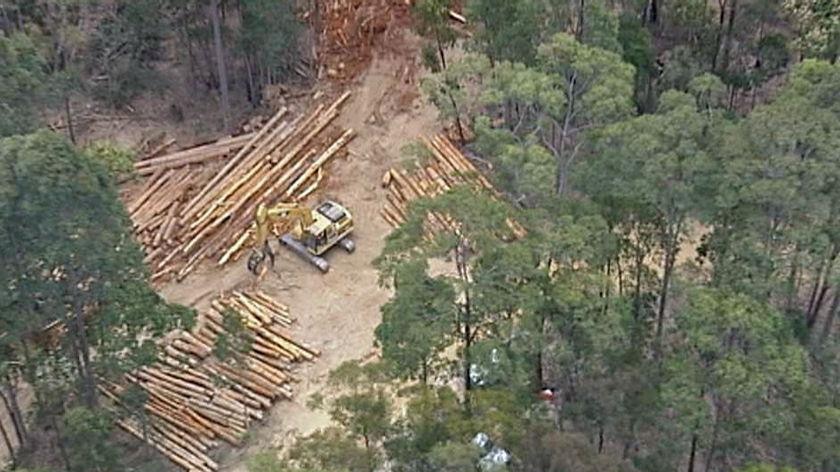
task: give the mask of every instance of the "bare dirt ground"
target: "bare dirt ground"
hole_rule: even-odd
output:
[[[267,275],[260,288],[287,305],[298,321],[293,329],[295,336],[323,352],[318,362],[302,367],[297,374],[299,379],[294,400],[277,404],[267,420],[253,429],[247,446],[227,452],[221,462],[223,471],[244,472],[247,458],[260,451],[288,444],[293,436],[310,433],[330,423],[325,413],[308,409],[305,404],[312,394],[323,391],[328,373],[343,362],[375,355],[373,332],[380,319],[379,307],[389,298],[389,292],[378,285],[378,275],[371,263],[381,251],[390,228],[378,214],[385,201],[385,193],[380,184],[384,172],[404,159],[402,148],[413,140],[438,129],[436,110],[421,98],[416,83],[418,39],[407,32],[398,44],[391,44],[388,51],[381,53],[351,89],[354,93],[339,119],[341,126],[354,129],[358,135],[350,145],[348,158],[333,163],[326,186],[312,201],[328,198],[341,202],[353,212],[356,226],[353,237],[357,247],[354,254],[349,255],[338,249],[329,254],[331,271],[323,275],[291,253],[281,251],[273,274]],[[242,261],[223,270],[201,269],[182,283],[168,285],[161,291],[167,299],[201,309],[219,292],[249,285],[251,279]]]

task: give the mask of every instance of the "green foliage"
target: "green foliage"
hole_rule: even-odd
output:
[[[290,470],[302,472],[306,471],[355,472],[373,472],[378,463],[373,453],[360,446],[357,441],[346,436],[344,432],[337,428],[327,428],[313,434],[298,442],[290,452],[289,457],[289,462],[295,465]],[[267,469],[271,472],[276,469]]]
[[[37,109],[39,102],[45,92],[46,78],[45,69],[46,63],[29,36],[22,34],[15,34],[9,37],[0,34],[0,137],[32,131],[38,122]]]
[[[600,454],[591,445],[583,435],[548,430],[543,428],[534,428],[529,430],[518,451],[522,458],[521,471],[526,472],[563,472],[567,471],[584,472],[632,472],[636,470],[628,461],[619,461],[606,454]]]
[[[294,2],[290,0],[246,0],[241,3],[242,15],[242,25],[239,31],[239,45],[243,51],[265,70],[280,76],[288,75],[292,71],[299,54],[299,47],[298,40],[302,27],[294,11]]]
[[[668,52],[668,57],[658,82],[660,90],[663,92],[672,89],[683,91],[687,91],[689,83],[696,77],[702,73],[703,69],[702,60],[698,57],[696,53],[689,48],[684,46],[678,46]]]
[[[454,322],[454,290],[445,281],[428,277],[425,260],[407,261],[396,269],[393,284],[396,289],[395,297],[382,307],[382,321],[375,331],[377,341],[382,348],[383,357],[387,359],[395,374],[401,377],[413,378],[418,376],[425,382],[428,378],[436,357],[448,344],[450,328]]]
[[[454,391],[446,387],[436,388],[420,386],[401,393],[407,398],[405,415],[396,426],[395,433],[385,445],[389,456],[409,470],[423,463],[425,457],[441,444],[451,441],[465,442],[469,440],[471,426]]]
[[[707,4],[700,0],[677,0],[667,5],[666,13],[673,31],[680,35],[682,40],[687,43],[692,43],[709,38],[712,27],[711,23],[713,11],[709,9]]]
[[[568,174],[576,161],[589,129],[628,117],[633,111],[633,67],[623,62],[617,53],[578,42],[573,36],[560,33],[538,47],[535,66],[528,66],[515,62],[502,62],[491,68],[485,59],[473,56],[453,65],[451,70],[433,76],[423,85],[432,100],[446,116],[465,119],[477,131],[479,148],[498,159],[502,181],[518,199],[531,203],[547,185],[546,176],[551,174],[555,191],[560,193],[564,191]],[[549,155],[554,159],[553,171],[548,167]]]
[[[836,230],[840,196],[834,183],[838,177],[836,155],[838,66],[810,60],[801,64],[773,102],[757,109],[725,139],[727,145],[721,158],[723,167],[717,186],[715,222],[724,222],[728,229],[714,231],[707,242],[709,256],[715,264],[715,274],[721,284],[733,285],[757,297],[772,291],[782,299],[786,310],[793,310],[793,301],[800,289],[790,271],[806,266],[818,267],[840,244]],[[742,277],[745,269],[752,276]]]
[[[427,39],[438,51],[441,68],[446,69],[447,65],[444,50],[453,45],[456,39],[456,34],[449,21],[449,11],[452,7],[452,0],[419,0],[413,4],[412,9],[415,21],[415,28],[419,34]]]
[[[840,52],[840,3],[836,0],[786,0],[783,4],[785,9],[791,16],[795,25],[799,30],[798,46],[806,54],[811,57],[818,57],[836,60]]]
[[[786,419],[796,414],[794,409],[797,392],[802,391],[808,381],[806,354],[791,335],[780,313],[743,295],[731,295],[725,292],[710,290],[699,290],[689,294],[686,307],[675,315],[680,335],[666,363],[667,380],[663,388],[664,405],[678,412],[678,422],[685,431],[692,431],[704,439],[713,436],[719,443],[719,452],[731,458],[740,456],[753,457],[759,452],[750,450],[750,437],[755,434],[765,437],[777,437],[788,427]]]
[[[267,452],[261,452],[247,459],[247,468],[248,472],[284,472],[289,470],[278,458],[276,453],[271,451]]]
[[[477,470],[477,463],[481,455],[481,451],[475,446],[471,444],[455,443],[447,443],[436,446],[430,453],[429,458],[430,466],[433,470],[443,472],[471,472]]]
[[[726,99],[726,88],[723,82],[716,75],[705,73],[694,78],[689,82],[688,87],[689,92],[696,97],[698,109],[711,111],[716,108],[722,108]]]
[[[486,57],[468,54],[460,60],[448,65],[447,69],[438,72],[424,78],[421,83],[421,87],[430,100],[437,108],[442,117],[449,120],[463,120],[470,125],[482,106],[482,88],[466,86],[470,82],[480,82],[489,75],[491,67],[490,61]]]
[[[61,138],[50,132],[0,140],[0,260],[3,268],[0,272],[0,324],[17,356],[23,341],[49,323],[57,322],[67,329],[57,349],[44,353],[28,373],[36,377],[27,378],[43,396],[38,398],[40,408],[51,408],[47,403],[61,405],[72,399],[65,395],[68,388],[74,388],[89,407],[96,404],[95,382],[100,378],[117,379],[125,372],[154,359],[154,337],[175,327],[188,325],[190,311],[167,304],[147,285],[141,251],[131,237],[128,220],[105,166],[85,153],[77,151]]]
[[[512,194],[515,199],[530,206],[552,194],[555,182],[553,177],[556,169],[556,161],[552,153],[533,138],[522,140],[518,140],[509,130],[493,128],[489,119],[485,117],[479,117],[475,124],[477,139],[475,147],[482,155],[493,156],[493,162],[498,167],[494,176],[500,186]]]
[[[608,2],[598,1],[590,1],[584,3],[584,10],[582,15],[584,23],[583,28],[583,33],[578,35],[582,43],[616,53],[621,53],[622,49],[622,44],[619,40],[619,20],[615,10]]]
[[[63,428],[67,438],[67,447],[71,471],[96,471],[103,472],[120,470],[118,462],[118,452],[110,442],[110,437],[113,426],[113,419],[101,412],[84,408],[73,408],[66,412],[63,419],[64,423]]]
[[[213,347],[213,353],[219,360],[236,362],[250,351],[253,340],[245,323],[246,323],[239,314],[232,310],[225,310],[222,314],[223,318],[222,323],[224,330],[218,337]]]
[[[372,446],[384,440],[391,428],[391,412],[393,407],[390,397],[384,389],[377,384],[384,378],[381,371],[381,366],[374,364],[362,366],[351,361],[343,364],[330,374],[329,383],[332,387],[345,393],[330,399],[328,410],[332,419],[343,427],[358,440],[362,440],[368,450]]]
[[[647,110],[651,108],[652,94],[651,83],[655,68],[654,57],[655,53],[650,32],[640,23],[636,14],[625,14],[620,17],[618,32],[618,40],[622,47],[622,59],[636,68],[634,97],[638,108],[642,110]]]
[[[737,472],[796,472],[796,470],[792,468],[788,467],[781,467],[768,464],[759,464],[757,465],[752,465],[742,468],[738,469]]]
[[[102,163],[108,170],[111,176],[117,181],[122,179],[131,174],[134,170],[134,163],[135,155],[131,150],[121,147],[113,143],[105,141],[97,141],[85,147],[84,152],[92,159]]]
[[[499,0],[474,0],[467,3],[468,21],[478,23],[480,27],[473,38],[481,51],[487,56],[497,62],[506,61],[532,64],[536,56],[536,48],[540,40],[540,30],[534,26],[538,23],[540,10],[539,2],[528,0],[517,1]]]
[[[98,98],[115,107],[123,107],[139,94],[148,90],[154,90],[159,82],[160,74],[152,69],[153,63],[162,58],[163,42],[167,33],[169,21],[164,16],[167,0],[141,0],[133,1],[119,0],[107,9],[101,21],[96,24],[96,30],[91,34],[89,49],[87,55],[88,66],[95,78],[92,93]]]

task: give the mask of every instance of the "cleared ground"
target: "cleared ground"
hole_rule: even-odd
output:
[[[416,78],[417,38],[405,36],[397,47],[377,58],[351,89],[354,93],[339,119],[341,126],[356,130],[357,136],[349,147],[349,157],[333,163],[324,190],[311,200],[334,199],[346,205],[353,213],[356,223],[355,238],[357,249],[351,256],[338,249],[329,253],[332,270],[323,275],[292,254],[282,251],[274,269],[264,280],[261,286],[268,294],[287,304],[298,321],[294,336],[323,351],[320,360],[299,370],[295,399],[276,406],[267,420],[255,428],[247,446],[228,452],[222,462],[222,470],[245,472],[245,459],[256,452],[288,443],[296,435],[309,433],[329,424],[326,414],[306,408],[307,399],[314,393],[322,391],[329,371],[346,361],[374,355],[373,332],[380,319],[379,308],[388,298],[389,293],[378,286],[378,274],[371,264],[381,251],[391,227],[378,215],[386,196],[380,184],[385,171],[404,159],[403,147],[421,135],[433,133],[439,128],[436,111],[419,96]],[[241,261],[222,270],[205,267],[190,276],[183,283],[167,285],[161,292],[168,300],[204,309],[216,293],[251,284],[251,277]]]

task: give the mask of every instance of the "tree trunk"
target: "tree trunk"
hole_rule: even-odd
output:
[[[719,430],[719,412],[716,407],[711,443],[709,449],[706,459],[704,471],[709,472],[716,452],[717,442]]]
[[[665,256],[662,282],[659,297],[659,303],[657,315],[656,343],[658,352],[661,346],[669,289],[677,254],[679,250],[679,236],[681,232],[682,222],[680,218],[672,228],[666,232],[665,251]]]
[[[643,26],[649,23],[652,24],[656,24],[658,20],[658,0],[648,0],[643,10],[642,19],[642,24]]]
[[[561,132],[559,150],[556,154],[558,161],[558,165],[556,179],[556,193],[561,196],[565,191],[566,183],[567,159],[565,150],[572,124],[572,117],[575,112],[576,102],[576,96],[577,74],[573,73],[568,82],[566,94],[567,96],[567,103],[563,126]]]
[[[721,72],[725,72],[728,68],[729,64],[732,45],[732,40],[738,4],[737,5],[738,0],[731,0],[731,5],[729,11],[729,15],[727,27],[726,38],[723,45],[723,53],[720,70]]]
[[[838,248],[834,247],[827,261],[822,265],[809,302],[809,306],[807,316],[807,326],[810,330],[814,326],[825,301],[825,298],[830,287],[829,279],[833,270],[834,264],[838,255]]]
[[[84,317],[84,302],[81,294],[76,293],[71,295],[74,297],[73,308],[73,315],[72,325],[68,327],[68,332],[71,336],[70,342],[73,353],[74,361],[79,372],[80,391],[87,407],[93,409],[97,406],[96,388],[95,381],[90,358],[90,347],[88,342],[85,322]]]
[[[221,109],[223,117],[223,125],[226,131],[229,129],[230,110],[228,82],[224,54],[221,30],[221,24],[219,16],[219,8],[220,0],[211,0],[209,13],[212,25],[214,46],[215,59],[219,80],[219,85],[221,97]]]
[[[605,440],[604,434],[604,430],[603,426],[600,426],[599,429],[598,451],[598,454],[602,454],[603,452]]]
[[[840,310],[840,289],[835,291],[835,292],[831,306],[826,317],[820,339],[821,342],[825,342],[825,341],[830,334],[832,329],[832,326],[837,315]]]
[[[635,281],[633,305],[634,318],[638,322],[641,318],[641,308],[642,274],[644,267],[643,262],[645,258],[640,245],[638,242],[635,246]]]
[[[436,41],[438,52],[441,62],[441,66],[443,70],[447,69],[447,65],[445,55],[444,49],[441,41],[437,32],[436,33]]]
[[[262,88],[255,79],[253,60],[250,55],[245,58],[246,63],[247,77],[249,101],[254,106],[258,106],[262,99]]]
[[[717,70],[718,59],[721,51],[724,38],[724,29],[726,14],[727,0],[718,0],[719,11],[717,32],[716,37],[716,46],[712,58],[712,67],[710,68],[714,71]]]
[[[456,102],[452,94],[446,89],[446,94],[449,99],[452,106],[455,114],[455,121],[461,143],[462,144],[466,144],[466,141],[464,132],[460,117],[460,113]]]
[[[64,442],[63,436],[57,420],[58,415],[50,415],[51,422],[56,435],[57,447],[59,451],[64,467],[67,472],[70,472],[71,468],[70,460],[65,447]]]
[[[71,112],[69,95],[65,95],[64,100],[65,118],[67,122],[67,128],[69,137],[71,141],[75,146],[76,143],[76,139],[74,127],[72,119],[72,114]]]
[[[13,471],[16,468],[17,462],[16,452],[8,434],[4,424],[0,420],[0,435],[1,433],[5,445],[8,451],[11,462],[11,467]],[[7,411],[11,419],[11,412],[7,410]]]
[[[578,13],[576,33],[575,36],[578,41],[582,41],[584,33],[585,9],[585,0],[579,0]]]
[[[463,371],[465,390],[465,406],[469,414],[470,411],[470,391],[472,388],[471,375],[471,349],[473,333],[472,329],[471,308],[471,300],[469,288],[469,282],[468,267],[466,259],[466,242],[460,240],[455,250],[456,268],[459,276],[464,286],[464,304],[462,308],[463,339],[464,343],[463,366]]]
[[[8,378],[4,384],[4,390],[2,393],[2,400],[10,416],[17,437],[18,443],[22,446],[26,445],[28,441],[28,434],[25,421],[17,397],[17,390],[12,383],[12,379]]]
[[[792,312],[797,295],[797,286],[796,282],[799,269],[799,252],[797,248],[794,248],[794,253],[795,255],[791,267],[787,283],[787,292],[785,306],[785,312],[790,313]]]
[[[690,450],[688,467],[686,472],[694,472],[695,461],[698,437],[695,431],[692,435]]]
[[[0,29],[6,36],[10,35],[11,31],[10,26],[11,22],[4,6],[0,3]]]

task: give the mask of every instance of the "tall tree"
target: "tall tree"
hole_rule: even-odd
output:
[[[230,122],[230,111],[229,88],[228,80],[227,76],[226,53],[223,43],[222,32],[222,28],[220,16],[220,0],[210,0],[208,10],[212,28],[214,57],[219,80],[220,104],[223,120],[223,127],[228,130]]]
[[[780,418],[795,416],[795,399],[808,382],[808,363],[806,353],[796,342],[779,312],[746,296],[705,289],[690,292],[686,306],[676,314],[676,323],[679,331],[672,349],[665,361],[667,379],[663,387],[665,407],[675,409],[680,427],[686,432],[686,455],[690,470],[702,462],[702,470],[719,470],[722,464],[739,464],[756,455],[752,439],[757,436],[770,439],[776,437],[788,427]]]
[[[96,385],[100,378],[117,378],[123,373],[155,359],[155,345],[152,336],[189,322],[188,310],[166,304],[147,284],[140,250],[130,235],[128,221],[106,168],[50,132],[0,140],[0,237],[2,241],[0,283],[1,326],[16,357],[26,368],[23,373],[39,393],[37,406],[42,409],[63,408],[71,399],[64,396],[65,384],[90,408],[97,405]],[[46,333],[65,333],[61,335],[39,337],[43,328],[51,323],[58,328]],[[51,348],[42,352],[33,341],[39,339]]]
[[[481,25],[473,38],[481,51],[493,62],[510,61],[532,65],[536,57],[536,49],[541,40],[542,31],[537,26],[539,22],[540,7],[539,3],[531,0],[513,1],[501,0],[474,0],[467,3],[467,11],[469,20]]]
[[[455,292],[452,286],[441,280],[437,280],[427,275],[426,260],[407,261],[396,269],[393,279],[395,297],[382,307],[382,321],[375,331],[376,338],[382,349],[383,358],[388,361],[398,376],[412,378],[418,376],[425,385],[430,379],[438,357],[448,345],[449,331],[454,321]]]
[[[46,62],[29,36],[22,33],[16,33],[7,37],[0,35],[0,137],[32,131],[38,120],[37,107],[45,93],[46,79],[45,68]]]
[[[459,351],[459,366],[466,391],[472,388],[472,348],[488,314],[477,310],[474,299],[475,282],[473,273],[479,254],[502,242],[512,232],[508,226],[508,208],[488,195],[466,188],[461,188],[434,199],[418,201],[412,205],[408,222],[390,236],[386,248],[378,261],[381,273],[388,279],[398,272],[408,261],[416,261],[416,257],[429,258],[439,256],[450,257],[454,264],[454,276],[442,275],[434,278],[452,287],[443,291],[441,284],[429,284],[425,288],[434,288],[438,297],[443,293],[456,293],[453,309],[456,313],[451,331]],[[451,219],[458,230],[439,232],[431,239],[425,237],[431,221],[440,221],[441,217]],[[396,291],[402,290],[401,285],[396,285]],[[436,305],[444,300],[435,300]],[[406,289],[411,290],[410,284]]]
[[[593,141],[592,155],[581,170],[579,186],[592,198],[606,208],[618,204],[622,212],[620,225],[628,229],[631,238],[637,238],[632,244],[640,244],[649,230],[652,234],[661,253],[660,276],[656,314],[656,339],[658,344],[662,339],[670,289],[678,253],[688,232],[691,218],[698,210],[695,202],[703,199],[698,192],[705,188],[708,175],[711,171],[710,147],[715,142],[709,138],[716,116],[698,112],[696,101],[686,93],[670,92],[663,96],[657,114],[638,117],[603,129]],[[639,254],[636,271],[642,271],[641,263],[653,254]],[[637,250],[651,250],[651,246],[637,246]],[[637,280],[641,279],[641,272],[637,272]],[[637,281],[637,294],[641,291]]]
[[[412,7],[416,19],[415,27],[420,35],[426,37],[431,43],[433,54],[423,53],[427,63],[434,70],[438,67],[446,70],[447,64],[445,50],[454,44],[456,38],[456,34],[449,22],[449,12],[452,5],[452,0],[420,0]],[[440,63],[435,65],[435,52]]]
[[[294,2],[287,0],[278,1],[270,0],[246,0],[239,3],[242,21],[238,34],[239,46],[245,54],[245,67],[249,92],[252,103],[257,104],[261,98],[261,92],[263,87],[277,82],[291,73],[299,56],[298,36],[303,28],[294,12]]]
[[[580,156],[581,149],[585,142],[586,131],[628,117],[632,112],[633,68],[622,61],[617,54],[595,47],[582,44],[567,34],[559,34],[538,48],[538,65],[535,70],[525,69],[515,65],[499,72],[498,77],[488,93],[488,99],[495,105],[515,104],[509,120],[510,129],[517,136],[535,136],[556,158],[555,191],[562,195],[567,189],[568,176],[572,166]]]
[[[811,329],[830,304],[831,295],[837,291],[834,281],[840,252],[840,236],[837,232],[840,204],[836,182],[840,181],[836,151],[837,141],[837,94],[838,66],[824,62],[809,60],[799,65],[774,101],[757,109],[727,138],[720,164],[722,168],[715,190],[719,196],[713,203],[711,222],[715,227],[707,242],[707,253],[713,262],[716,281],[722,286],[736,286],[753,296],[771,298],[784,310],[800,319]]]

